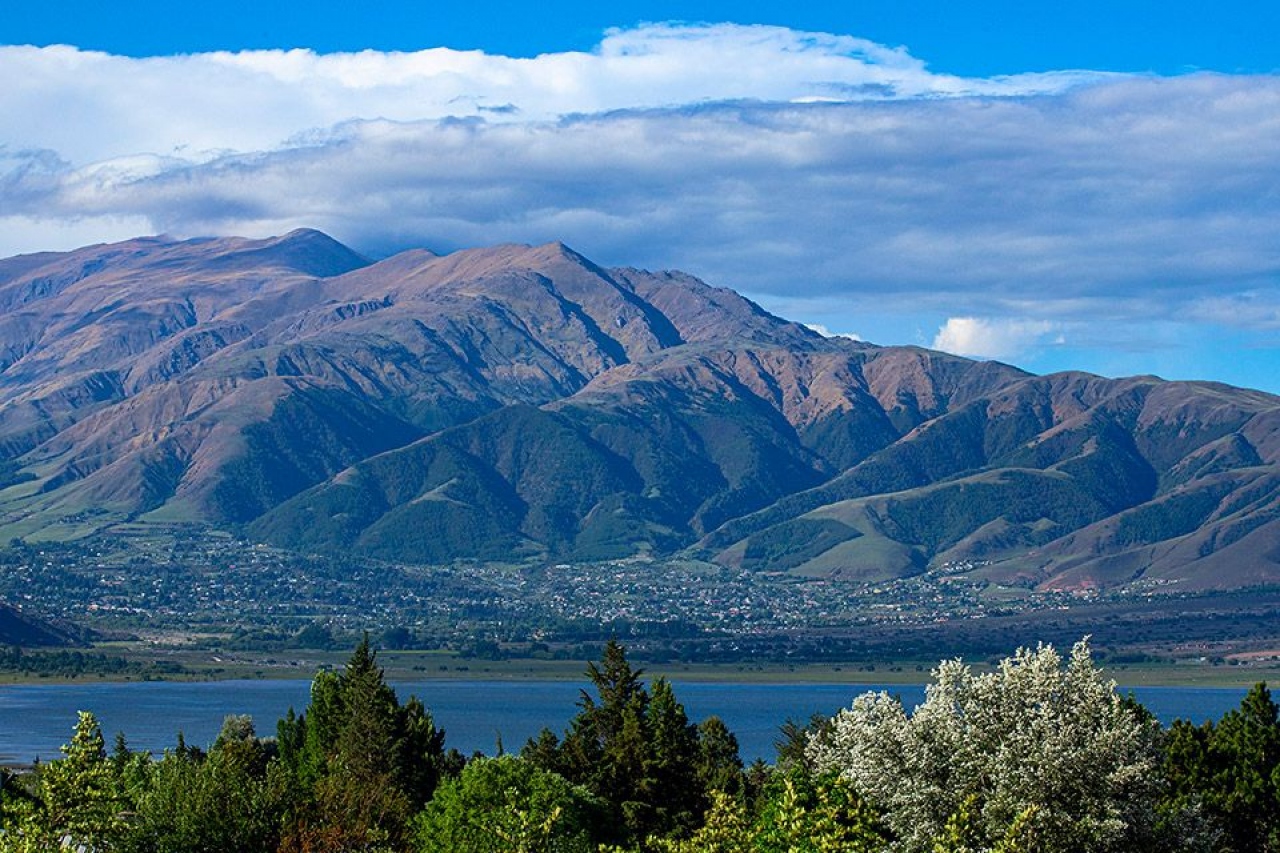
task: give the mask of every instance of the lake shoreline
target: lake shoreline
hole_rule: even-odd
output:
[[[84,685],[139,682],[175,682],[312,680],[318,671],[341,669],[349,655],[349,651],[303,650],[288,655],[276,653],[218,653],[187,649],[126,655],[140,664],[163,661],[182,665],[184,672],[148,674],[89,673],[68,677],[0,672],[0,685],[45,684]],[[799,663],[658,663],[635,660],[648,677],[735,684],[920,684],[929,682],[938,661]],[[452,653],[383,650],[377,656],[390,681],[461,681],[521,680],[585,682],[588,661],[517,658],[494,660],[467,658]],[[1280,683],[1280,667],[1272,663],[1252,665],[1215,665],[1208,663],[1190,663],[1101,665],[1108,677],[1128,686],[1205,687],[1249,687],[1259,682]],[[972,660],[975,670],[987,669],[986,662]]]
[[[250,716],[260,736],[271,737],[290,708],[301,712],[310,702],[310,685],[302,679],[281,680],[67,684],[34,684],[0,687],[0,765],[15,768],[58,757],[74,728],[78,711],[93,711],[109,741],[117,732],[125,735],[129,748],[157,754],[174,746],[180,732],[188,744],[207,749],[228,715]],[[583,683],[549,679],[419,679],[388,681],[403,701],[416,695],[446,734],[446,744],[466,754],[518,750],[545,727],[560,733],[579,708]],[[900,697],[907,708],[916,707],[926,696],[926,683],[738,683],[698,680],[682,675],[671,683],[692,722],[719,715],[738,740],[744,760],[772,760],[782,725],[789,719],[803,723],[814,713],[828,717],[847,707],[864,691],[884,691]],[[1198,724],[1237,706],[1247,690],[1241,687],[1149,687],[1125,685],[1164,725],[1180,717]]]

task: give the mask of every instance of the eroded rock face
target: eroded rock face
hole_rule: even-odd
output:
[[[417,560],[520,555],[603,557],[689,548],[747,568],[874,578],[911,573],[946,562],[983,563],[988,574],[1052,586],[1102,586],[1155,578],[1206,586],[1270,582],[1280,566],[1280,398],[1219,385],[1066,373],[1043,377],[912,347],[882,347],[819,335],[769,314],[739,295],[679,273],[601,268],[561,244],[474,249],[443,256],[417,249],[374,263],[315,231],[298,231],[277,239],[174,241],[156,238],[0,261],[0,535],[81,532],[138,516],[246,523],[255,535],[286,545]]]

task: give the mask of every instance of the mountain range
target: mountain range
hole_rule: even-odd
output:
[[[415,249],[374,262],[315,230],[265,240],[149,238],[0,260],[0,536],[33,539],[79,537],[124,522],[201,522],[290,549],[424,563],[458,560],[583,560],[690,554],[745,569],[877,581],[940,568],[1027,586],[1068,589],[1145,585],[1198,589],[1248,586],[1280,580],[1280,396],[1208,382],[1170,382],[1149,376],[1113,379],[1075,372],[1037,376],[1004,364],[830,337],[772,315],[741,296],[680,273],[600,267],[562,244],[490,247],[439,255]]]

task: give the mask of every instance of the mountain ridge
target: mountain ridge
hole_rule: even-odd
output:
[[[745,569],[864,579],[891,578],[959,562],[993,582],[1073,589],[1154,582],[1202,587],[1274,582],[1280,574],[1280,397],[1214,383],[1102,377],[1076,372],[1036,376],[1005,364],[824,336],[683,273],[600,267],[562,243],[469,249],[443,255],[417,248],[375,262],[316,231],[302,229],[267,240],[149,238],[0,262],[0,527],[1,536],[73,538],[124,521],[194,521],[233,528],[286,547],[428,562],[466,558],[585,559],[696,554]]]

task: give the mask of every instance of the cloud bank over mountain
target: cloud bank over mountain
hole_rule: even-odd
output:
[[[1057,92],[1099,74],[1030,74],[986,80],[935,74],[906,51],[847,36],[797,32],[780,27],[727,25],[656,25],[608,32],[594,52],[567,52],[524,59],[442,48],[406,53],[371,51],[321,56],[309,50],[225,52],[134,59],[62,46],[3,48],[0,59],[6,78],[20,83],[0,94],[0,109],[12,116],[42,115],[45,119],[7,125],[7,144],[22,149],[51,149],[77,164],[141,153],[200,161],[235,152],[246,153],[299,144],[312,129],[330,127],[351,119],[406,121],[470,117],[502,122],[554,120],[564,116],[726,101],[813,102],[980,95],[1006,96]],[[73,121],[58,120],[47,113],[50,102],[76,106]]]
[[[61,47],[0,47],[0,72],[10,84],[0,98],[0,256],[148,233],[266,235],[299,226],[318,227],[373,255],[424,244],[445,250],[506,240],[533,243],[562,239],[605,262],[678,267],[744,291],[787,316],[883,342],[917,342],[1006,359],[1041,351],[1101,353],[1084,367],[1141,372],[1124,354],[1158,352],[1173,372],[1222,344],[1267,360],[1280,306],[1280,79],[1275,76],[1127,76],[1080,71],[975,79],[936,74],[908,51],[855,38],[767,27],[655,25],[608,33],[595,50],[518,59],[442,49],[412,53],[267,51],[134,59]],[[974,332],[999,327],[999,347],[977,344]]]

